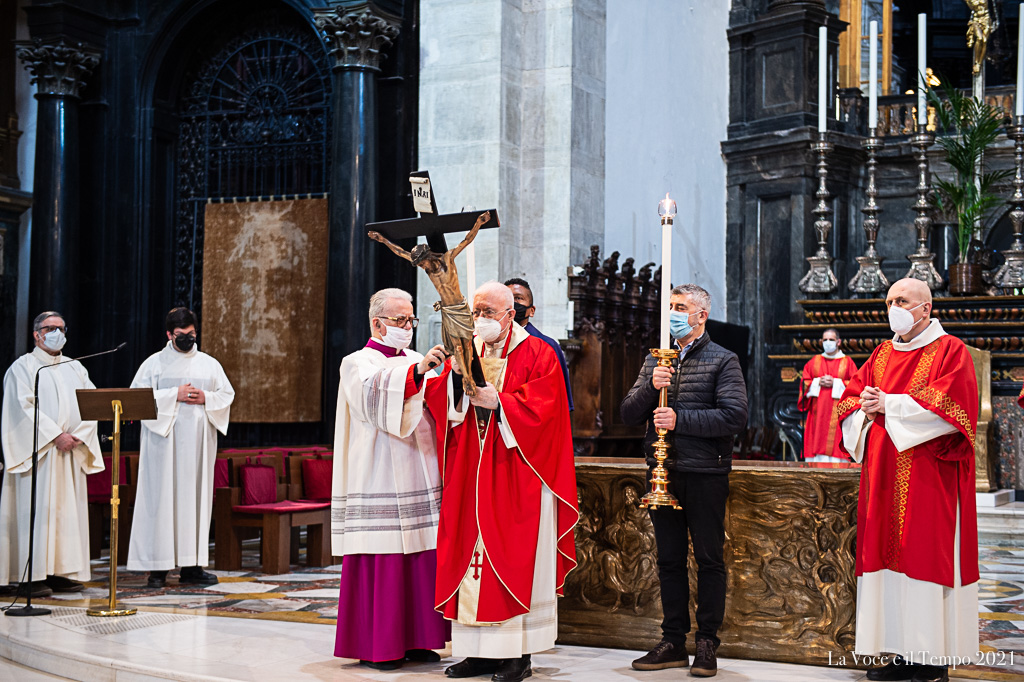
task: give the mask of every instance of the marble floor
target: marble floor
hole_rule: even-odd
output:
[[[372,680],[397,682],[444,679],[442,670],[452,659],[436,664],[415,664],[393,672],[372,671],[353,662],[332,658],[333,629],[317,625],[224,618],[195,617],[121,632],[84,634],[71,627],[55,623],[53,616],[27,619],[0,618],[0,656],[69,680],[247,680],[263,682],[346,681]],[[640,674],[628,667],[637,652],[574,647],[559,647],[534,658],[534,678],[578,682],[622,680],[676,680],[687,673],[679,669]],[[722,660],[719,680],[811,680],[863,680],[863,673],[848,670]],[[11,665],[0,667],[0,679],[19,681],[55,679]]]
[[[330,682],[444,680],[443,668],[454,661],[450,657],[437,664],[411,664],[399,671],[378,672],[332,656],[336,612],[337,566],[322,570],[323,576],[304,571],[272,576],[254,573],[250,570],[222,576],[222,585],[201,590],[175,589],[140,597],[131,580],[143,576],[126,576],[124,596],[140,608],[138,615],[113,619],[95,619],[84,614],[85,597],[99,598],[106,593],[103,581],[89,585],[96,594],[67,595],[71,599],[46,601],[53,614],[32,618],[0,617],[0,682],[42,682],[46,680],[79,680],[85,682],[140,682],[144,680],[288,682]],[[981,534],[981,625],[983,648],[1009,658],[994,666],[954,671],[955,679],[1024,680],[1024,542],[1017,528]],[[534,656],[534,679],[564,682],[667,681],[688,678],[684,669],[649,672],[632,671],[629,663],[642,652],[565,646]],[[864,680],[864,672],[837,667],[814,667],[742,660],[721,660],[718,679],[739,682]]]
[[[222,680],[262,682],[330,682],[443,680],[443,668],[453,662],[450,658],[436,664],[412,664],[393,672],[374,671],[332,656],[334,628],[314,624],[180,615],[169,621],[167,614],[145,614],[102,622],[87,619],[82,609],[62,607],[49,616],[30,618],[0,618],[0,681],[25,682],[60,679],[120,682],[169,679],[190,682]],[[688,676],[684,669],[637,673],[628,664],[641,652],[562,646],[534,657],[534,679],[567,682],[608,682],[624,680],[669,681]],[[850,681],[866,679],[862,671],[722,659],[718,679],[726,681]],[[1007,675],[985,679],[1023,679]]]

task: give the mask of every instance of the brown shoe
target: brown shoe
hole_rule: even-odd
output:
[[[689,658],[684,646],[671,643],[667,641],[662,641],[644,656],[631,662],[633,669],[645,671],[687,667],[689,663]]]
[[[717,675],[717,668],[716,647],[713,641],[709,639],[698,639],[696,642],[696,651],[693,663],[690,669],[690,675],[700,677],[711,677]]]

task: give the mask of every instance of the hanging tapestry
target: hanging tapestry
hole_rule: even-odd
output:
[[[322,416],[322,382],[328,241],[327,199],[299,199],[293,200],[207,204],[205,212],[201,339],[202,349],[220,361],[236,392],[231,412],[231,422],[318,422]]]

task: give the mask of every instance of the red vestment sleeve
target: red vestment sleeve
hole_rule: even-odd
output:
[[[887,341],[875,349],[862,367],[852,375],[847,383],[843,394],[839,402],[835,407],[838,424],[841,426],[842,422],[860,408],[860,395],[866,386],[875,385],[872,370],[880,350],[885,344],[892,343]],[[852,454],[845,447],[842,435],[838,435],[838,442],[840,450],[848,455]]]
[[[803,412],[808,412],[811,408],[813,399],[806,397],[815,376],[815,369],[820,356],[816,356],[805,364],[802,373],[798,396],[798,409]]]
[[[938,353],[940,358],[923,382],[912,381],[908,394],[921,405],[957,428],[962,439],[953,434],[951,439],[944,437],[936,441],[937,448],[934,454],[941,459],[969,459],[973,461],[979,405],[979,399],[976,376],[972,358],[965,344],[957,338],[948,335],[942,339],[946,348]]]
[[[416,365],[414,364],[409,366],[406,380],[404,396],[406,400],[418,393],[424,379],[423,375],[419,375],[419,382],[416,381],[416,376],[415,371]]]

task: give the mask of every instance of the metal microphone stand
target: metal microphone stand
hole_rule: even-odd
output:
[[[123,343],[114,349],[76,358],[69,359],[39,368],[36,372],[34,384],[34,425],[31,479],[29,545],[28,568],[27,582],[23,583],[26,587],[26,605],[23,607],[6,609],[5,615],[22,617],[44,615],[50,614],[52,610],[42,607],[32,607],[32,584],[34,553],[34,541],[37,489],[38,441],[39,405],[39,380],[42,370],[47,369],[78,360],[86,359],[115,352],[123,348],[127,343]]]

